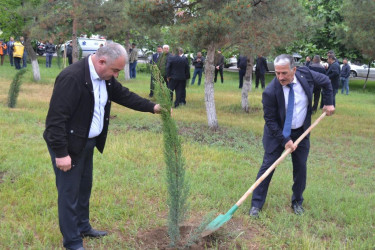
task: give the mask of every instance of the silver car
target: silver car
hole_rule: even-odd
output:
[[[368,71],[368,65],[359,65],[348,63],[350,66],[351,67],[350,72],[350,76],[353,77],[367,77]],[[370,68],[370,71],[369,78],[375,78],[375,68]]]

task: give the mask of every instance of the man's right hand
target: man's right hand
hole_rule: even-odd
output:
[[[55,158],[56,162],[56,167],[65,172],[69,171],[71,168],[71,159],[69,155],[68,156],[60,158]]]
[[[285,145],[285,149],[286,151],[289,147],[291,150],[291,152],[295,151],[297,148],[297,146],[295,146],[292,140],[289,140]]]

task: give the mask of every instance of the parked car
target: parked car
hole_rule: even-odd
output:
[[[233,57],[230,57],[226,59],[225,60],[224,67],[227,68],[235,66],[237,69],[237,58],[235,56],[231,56]]]
[[[106,45],[106,39],[95,39],[79,37],[78,39],[78,43],[80,47],[82,50],[82,57],[85,57],[91,54],[95,53],[100,46],[101,44]],[[61,46],[60,51],[61,55],[65,54],[64,53],[65,47],[66,46],[70,43],[71,39]]]
[[[349,62],[348,63],[351,68],[350,73],[350,77],[367,77],[368,71],[368,65],[359,65],[353,64]],[[371,78],[375,78],[375,68],[370,68],[370,72],[369,77]],[[342,69],[342,64],[341,67]]]

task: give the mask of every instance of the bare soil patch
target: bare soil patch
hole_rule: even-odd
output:
[[[257,249],[260,247],[252,240],[255,236],[261,234],[258,230],[250,226],[245,222],[239,218],[232,218],[230,221],[216,232],[208,236],[203,238],[199,236],[195,242],[190,241],[192,235],[194,235],[194,231],[199,225],[199,221],[194,223],[186,223],[180,227],[180,231],[181,239],[177,247],[170,247],[170,240],[168,236],[168,230],[166,226],[140,231],[138,233],[136,237],[136,249],[191,249],[195,250],[206,249]]]

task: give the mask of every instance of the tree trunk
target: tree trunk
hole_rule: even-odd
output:
[[[129,63],[129,58],[128,61],[127,60],[124,68],[124,73],[125,81],[128,80],[130,80],[130,76]],[[130,56],[129,50],[130,46],[130,41],[129,43],[130,36],[130,32],[128,31],[126,35],[125,44],[126,51],[128,52],[128,59]]]
[[[74,63],[78,61],[79,55],[78,45],[77,34],[77,29],[78,21],[76,16],[73,10],[73,15],[72,32],[72,62]],[[76,1],[73,1],[73,6],[75,9],[79,7],[76,6],[78,5]]]
[[[366,87],[369,76],[370,72],[370,68],[372,60],[370,60],[368,66],[368,71],[365,82],[363,88],[364,90]]]
[[[215,130],[218,128],[218,124],[215,105],[214,94],[214,80],[213,82],[214,74],[214,63],[215,47],[213,43],[211,43],[208,47],[207,53],[207,57],[205,61],[205,101],[208,123],[208,125],[210,129]]]
[[[32,47],[31,42],[28,36],[26,35],[24,36],[25,40],[25,45],[27,53],[31,60],[31,64],[33,73],[33,80],[37,82],[41,80],[40,73],[39,65],[38,63],[36,54]]]
[[[250,92],[252,87],[252,74],[253,68],[252,59],[252,55],[247,55],[247,64],[244,82],[242,89],[242,93],[241,104],[243,110],[247,113],[249,113],[250,109],[250,105],[248,99],[248,92]]]

